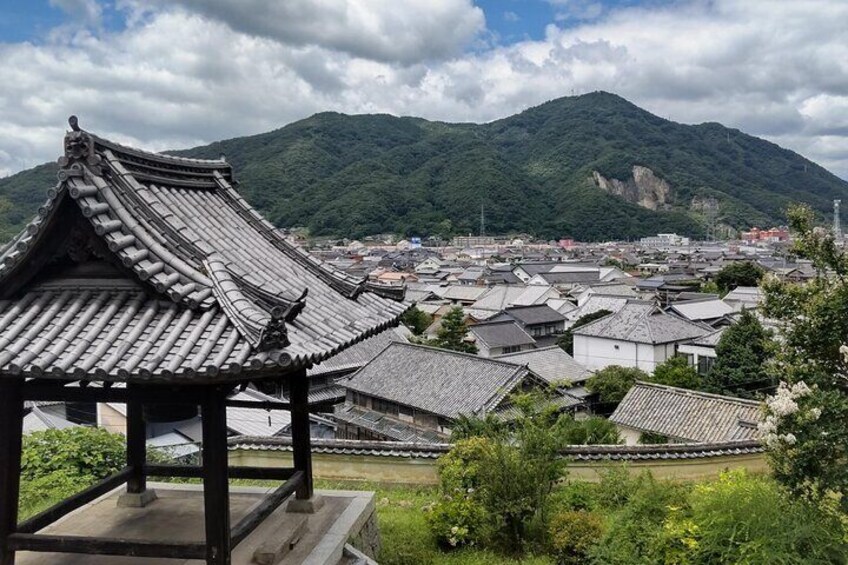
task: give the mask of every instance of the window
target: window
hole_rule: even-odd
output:
[[[506,346],[504,347],[503,348],[503,352],[504,354],[513,353],[521,351],[521,346]]]

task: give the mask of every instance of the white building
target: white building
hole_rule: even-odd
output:
[[[714,330],[704,325],[688,321],[675,315],[664,312],[652,303],[630,300],[617,312],[573,330],[574,340],[574,359],[592,371],[615,365],[638,368],[650,373],[659,365],[676,354],[679,344],[705,335]]]
[[[675,233],[662,233],[652,236],[641,238],[640,243],[642,247],[657,248],[682,247],[689,246],[690,242],[689,238],[681,236]]]

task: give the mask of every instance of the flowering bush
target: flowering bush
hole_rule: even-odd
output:
[[[793,493],[815,502],[840,500],[843,511],[848,511],[848,474],[845,470],[848,459],[848,397],[848,315],[848,255],[826,230],[813,229],[814,215],[809,207],[796,207],[789,211],[790,225],[795,233],[793,253],[812,260],[818,276],[802,285],[768,277],[762,287],[764,294],[763,314],[779,323],[781,343],[773,368],[780,381],[785,381],[767,401],[761,432],[769,451],[774,477]]]
[[[465,491],[458,489],[454,492],[445,495],[429,510],[428,519],[431,529],[441,547],[454,548],[467,545],[474,546],[484,538],[488,523],[487,514],[483,506],[475,499],[473,490]]]

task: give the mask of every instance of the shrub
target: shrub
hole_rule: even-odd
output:
[[[488,537],[490,519],[480,499],[479,492],[480,472],[492,449],[493,443],[491,439],[483,437],[471,437],[455,443],[449,453],[440,458],[438,463],[441,496],[428,515],[429,525],[438,543],[444,547],[457,547],[465,545],[473,545]]]
[[[656,367],[651,378],[652,382],[663,385],[684,388],[694,390],[702,390],[704,387],[701,377],[694,368],[689,366],[686,358],[679,356],[675,356],[670,358],[665,362]]]
[[[606,529],[598,544],[592,547],[590,553],[594,562],[606,565],[630,565],[634,563],[662,563],[663,559],[660,554],[664,546],[658,541],[662,539],[664,522],[673,508],[685,505],[686,490],[684,486],[668,482],[657,482],[648,472],[635,478],[620,481],[619,487],[625,487],[626,492],[620,488],[615,500],[626,500],[619,510],[613,512]],[[622,478],[616,474],[616,482]]]
[[[488,525],[490,521],[486,510],[474,495],[474,491],[463,491],[458,489],[452,493],[446,495],[433,506],[428,515],[428,523],[439,545],[446,548],[452,548],[469,545],[476,545],[487,537]]]
[[[86,477],[98,480],[116,472],[123,468],[126,461],[124,436],[113,434],[101,428],[75,427],[61,430],[49,430],[35,432],[24,437],[22,449],[22,480],[32,480],[57,472],[65,473],[73,477]]]
[[[749,475],[742,471],[723,473],[719,480],[696,486],[691,494],[689,517],[682,513],[673,516],[667,529],[674,530],[689,529],[689,539],[685,544],[694,563],[780,563],[788,564],[815,563],[848,563],[848,547],[845,543],[843,527],[836,513],[791,496],[769,478]],[[680,528],[680,522],[688,522],[695,527]]]
[[[567,565],[579,565],[586,562],[589,550],[596,544],[602,534],[603,523],[601,518],[596,514],[582,510],[570,511],[556,513],[551,520],[549,532],[553,554],[558,564]]]

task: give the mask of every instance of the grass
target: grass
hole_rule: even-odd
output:
[[[440,549],[430,531],[426,517],[425,508],[437,498],[436,487],[409,485],[390,485],[375,483],[316,481],[316,489],[371,490],[376,491],[376,506],[382,546],[378,560],[383,565],[428,565],[432,564],[461,565],[491,565],[495,564],[550,565],[554,562],[550,558],[527,555],[519,559],[509,558],[486,550],[471,548],[454,551],[444,551]]]

